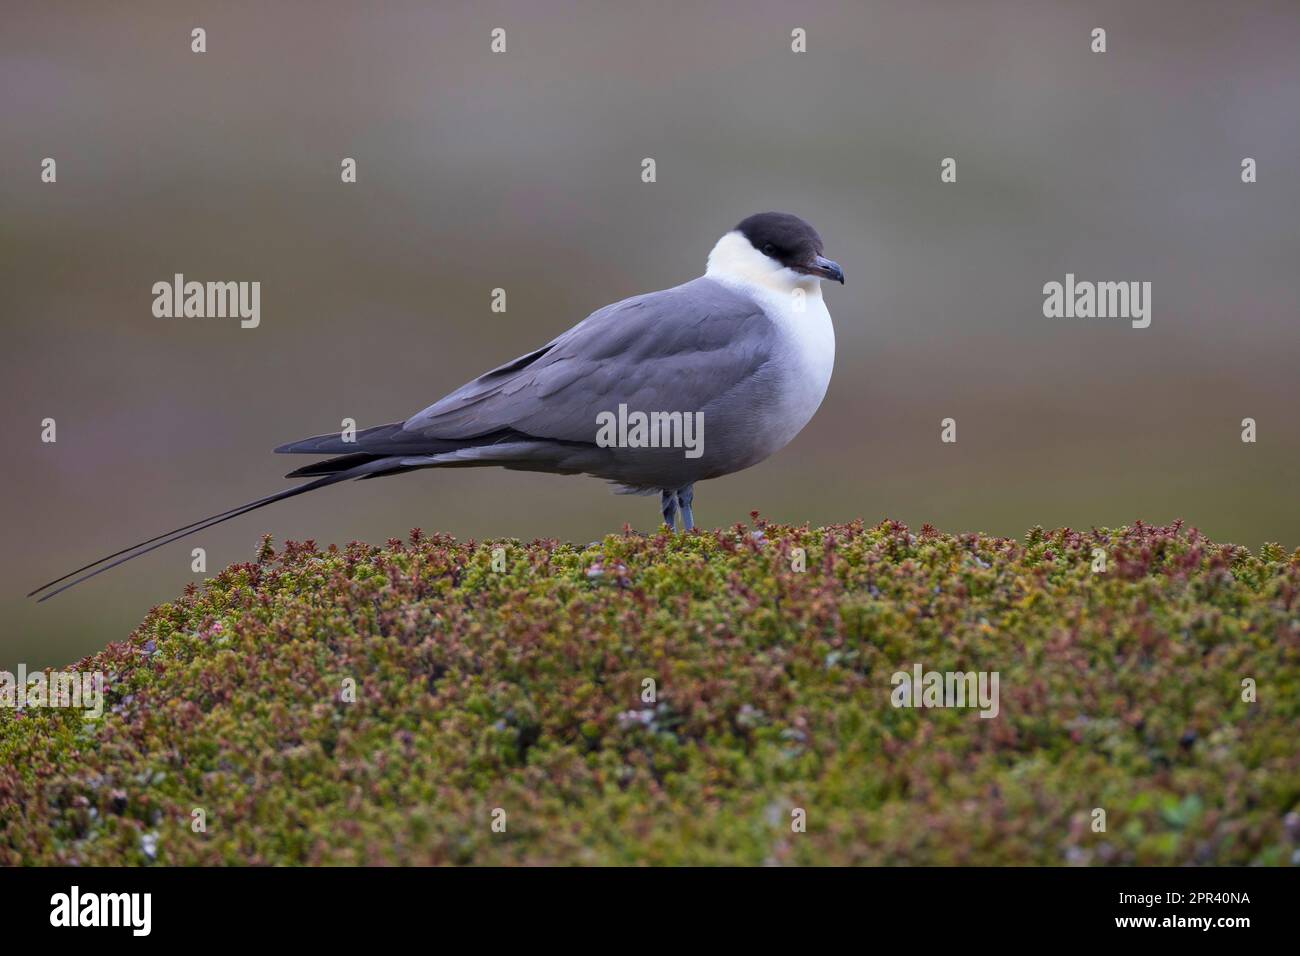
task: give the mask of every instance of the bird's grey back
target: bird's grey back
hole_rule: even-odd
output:
[[[509,428],[535,437],[591,443],[597,430],[596,413],[616,410],[619,403],[640,411],[705,411],[759,372],[776,348],[776,330],[755,300],[715,280],[702,277],[676,287],[623,300],[599,310],[540,349],[505,364],[469,382],[404,422],[402,438],[465,439]]]

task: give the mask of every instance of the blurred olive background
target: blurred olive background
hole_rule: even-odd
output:
[[[465,537],[542,536],[585,542],[624,525],[654,529],[657,501],[614,496],[597,480],[466,469],[345,485],[268,509],[166,548],[37,607],[23,592],[102,553],[282,487],[281,474],[306,460],[271,455],[274,445],[357,421],[362,427],[404,418],[476,374],[543,343],[601,305],[698,276],[713,240],[749,212],[792,210],[817,225],[849,283],[826,289],[839,340],[834,381],[818,417],[788,449],[759,467],[697,488],[697,517],[707,527],[745,520],[752,509],[781,522],[900,521],[1019,536],[1031,525],[1084,527],[1181,518],[1224,542],[1300,544],[1297,344],[1300,9],[1293,3],[622,3],[128,3],[9,2],[0,34],[0,260],[4,466],[0,668],[66,663],[125,636],[151,606],[176,596],[190,579],[191,548],[207,548],[209,572],[252,557],[258,537],[381,542],[417,526]],[[1043,318],[1041,287],[1069,271],[1083,279],[1152,281],[1153,324]],[[179,271],[190,279],[262,282],[262,327],[243,331],[236,320],[153,318],[151,285]],[[1240,183],[1242,157],[1258,159],[1259,183]],[[1091,54],[1089,32],[1106,27],[1110,52]],[[357,158],[359,182],[340,183],[341,158]],[[39,182],[43,157],[58,160],[58,184]],[[939,421],[957,419],[958,443],[941,444]],[[957,159],[958,183],[940,183],[940,160]],[[190,52],[192,27],[207,29],[208,53]],[[1258,444],[1239,441],[1245,416],[1258,420]],[[492,288],[508,290],[508,313],[490,312]],[[40,421],[57,419],[58,443],[41,444]],[[642,157],[656,158],[658,183],[640,182]],[[790,52],[792,28],[807,29],[808,53]],[[489,52],[492,28],[507,30],[508,52]]]

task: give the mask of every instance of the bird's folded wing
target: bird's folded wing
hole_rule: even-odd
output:
[[[403,442],[421,439],[463,440],[508,429],[539,438],[592,442],[597,431],[597,414],[627,405],[629,412],[700,412],[754,374],[772,357],[777,332],[754,301],[711,279],[702,278],[674,288],[626,300],[601,309],[542,348],[478,377],[407,420],[401,427]]]

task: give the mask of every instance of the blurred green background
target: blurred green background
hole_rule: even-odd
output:
[[[778,521],[825,523],[863,517],[1019,536],[1030,525],[1082,527],[1183,518],[1220,541],[1300,545],[1296,277],[1300,11],[1294,3],[759,3],[597,4],[91,3],[7,2],[0,39],[0,245],[4,475],[0,669],[68,662],[125,636],[151,605],[173,598],[190,579],[190,548],[206,547],[210,572],[252,556],[259,537],[381,542],[414,526],[470,537],[593,539],[626,523],[651,530],[659,520],[655,500],[611,496],[601,481],[479,470],[419,474],[334,488],[251,515],[154,553],[38,607],[21,596],[34,585],[120,546],[279,488],[292,461],[270,448],[355,418],[362,427],[404,418],[476,374],[543,343],[603,304],[698,276],[713,240],[749,212],[794,211],[816,224],[849,281],[826,291],[839,338],[835,376],[820,414],[788,449],[757,468],[697,488],[697,519],[707,527],[744,520],[753,508]],[[1117,320],[1045,320],[1041,287],[1070,271],[1083,279],[1152,281],[1153,323],[1144,331]],[[191,279],[262,282],[262,327],[243,331],[235,320],[153,318],[151,285],[179,271]],[[358,184],[339,183],[342,157],[358,159]],[[1259,183],[1240,183],[1242,157],[1258,159]],[[958,183],[939,183],[940,159],[957,159]],[[958,443],[940,443],[939,420],[957,419]],[[58,184],[39,182],[43,157],[58,160]],[[1089,32],[1107,28],[1109,52],[1090,53]],[[207,29],[208,53],[189,52],[192,27]],[[508,52],[489,52],[491,28],[507,30]],[[57,419],[58,443],[40,443],[40,421]],[[1258,420],[1258,444],[1239,441],[1245,416]],[[808,53],[789,51],[793,28],[807,29]],[[645,156],[657,159],[658,183],[639,181]],[[508,292],[508,313],[490,312],[492,288]]]

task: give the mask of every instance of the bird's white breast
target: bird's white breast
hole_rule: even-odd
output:
[[[835,340],[831,317],[823,300],[820,280],[782,267],[756,250],[743,235],[733,231],[722,238],[710,254],[707,275],[746,294],[760,305],[781,336],[782,344],[772,359],[777,369],[776,384],[767,416],[771,430],[764,440],[767,455],[788,443],[811,420],[827,392],[834,364]]]
[[[832,321],[820,292],[819,283],[814,280],[812,290],[806,294],[801,311],[783,296],[771,296],[763,303],[768,317],[780,331],[786,345],[784,353],[777,361],[781,370],[779,390],[774,397],[773,418],[778,448],[785,445],[809,422],[818,409],[828,389],[834,364],[835,342]]]

